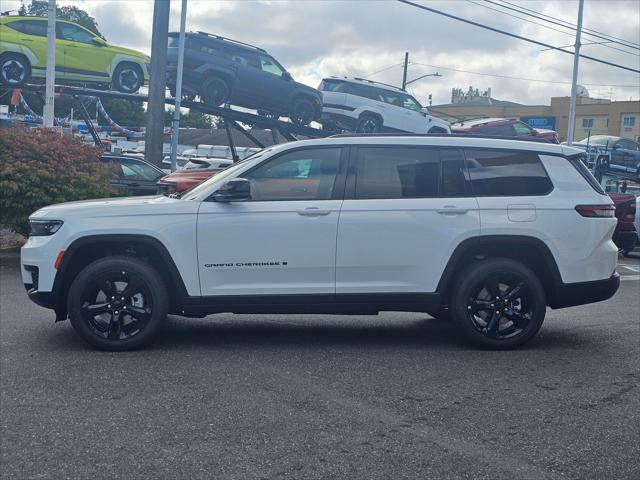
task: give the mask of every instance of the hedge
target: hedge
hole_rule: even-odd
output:
[[[54,131],[36,129],[14,128],[0,130],[0,226],[21,233],[28,233],[28,217],[31,213],[44,206],[69,201],[113,196],[113,192],[109,183],[110,171],[103,167],[99,159],[101,152],[99,148],[84,144],[78,138],[60,134]]]

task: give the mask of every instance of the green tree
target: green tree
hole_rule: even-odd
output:
[[[127,127],[140,127],[146,125],[146,113],[144,110],[141,102],[136,102],[124,99],[103,99],[102,103],[107,114],[111,117],[113,121],[122,126]],[[99,121],[100,124],[107,124],[104,120],[100,118]]]
[[[72,21],[103,37],[98,28],[97,21],[85,11],[75,6],[56,7],[56,17],[62,19]],[[45,17],[47,16],[48,2],[45,0],[33,0],[27,10],[27,15]]]
[[[180,128],[193,128],[208,129],[214,127],[215,122],[213,121],[211,116],[198,111],[193,111],[191,110],[187,113],[180,116]],[[174,109],[169,108],[169,109],[165,111],[165,118],[164,120],[165,126],[171,126],[174,113]]]

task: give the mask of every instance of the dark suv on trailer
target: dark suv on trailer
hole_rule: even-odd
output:
[[[322,111],[321,94],[315,89],[294,81],[290,73],[263,49],[223,37],[202,32],[191,32],[186,34],[183,79],[183,94],[188,97],[199,97],[206,105],[217,106],[227,103],[277,116],[287,116],[295,123],[305,125],[319,118]],[[169,35],[168,46],[168,75],[167,82],[171,92],[175,95],[179,34],[172,31]]]

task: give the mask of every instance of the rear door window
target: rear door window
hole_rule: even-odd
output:
[[[485,150],[466,149],[465,154],[465,161],[468,171],[472,192],[477,196],[515,196],[546,195],[552,190],[553,186],[543,166],[539,157],[536,153],[523,151]]]
[[[465,179],[462,155],[460,151],[425,147],[362,147],[357,149],[356,164],[355,199],[381,199],[451,197],[466,195]]]
[[[47,33],[47,22],[43,20],[18,20],[20,21],[9,22],[7,25],[11,28],[25,34],[46,37]]]

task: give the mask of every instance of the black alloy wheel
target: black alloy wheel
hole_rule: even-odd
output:
[[[487,259],[473,265],[460,275],[462,279],[453,294],[453,300],[450,310],[453,318],[469,340],[480,348],[501,349],[508,349],[517,347],[529,341],[538,331],[543,323],[546,312],[546,298],[544,290],[536,274],[523,264],[510,259]]]
[[[97,260],[83,269],[74,280],[68,294],[69,316],[73,327],[84,340],[96,347],[105,350],[128,350],[138,348],[150,342],[157,332],[160,324],[166,315],[168,308],[166,288],[158,272],[149,265],[132,257],[114,256]]]
[[[294,124],[304,126],[308,125],[314,118],[315,114],[315,109],[313,104],[309,99],[299,98],[294,101],[291,112],[290,117],[291,120]]]
[[[363,115],[358,121],[356,127],[356,133],[372,134],[380,132],[382,127],[381,123],[379,119],[371,115]]]
[[[216,107],[225,103],[229,100],[230,92],[230,88],[228,84],[220,78],[214,77],[206,81],[202,88],[201,99],[205,104]]]
[[[137,65],[129,63],[125,63],[117,66],[114,75],[113,81],[115,89],[124,93],[136,93],[144,83],[144,75],[140,67]]]

